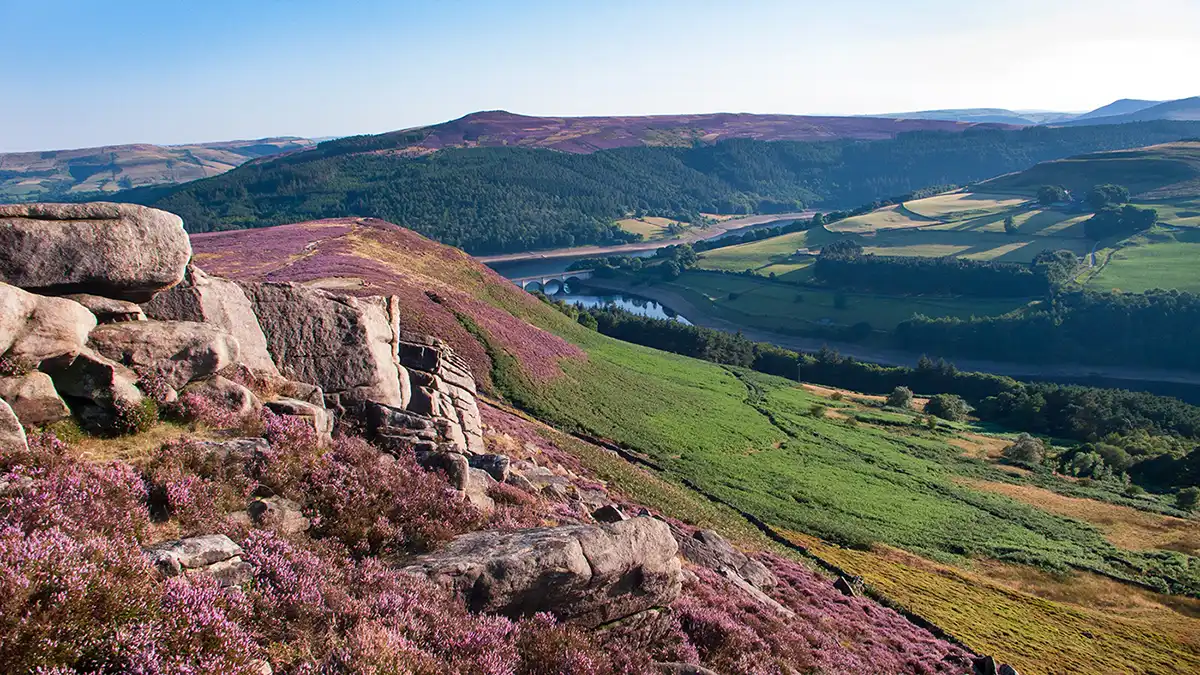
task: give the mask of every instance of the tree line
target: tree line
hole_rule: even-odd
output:
[[[972,129],[960,133],[912,131],[890,139],[802,142],[735,139],[690,147],[629,147],[582,154],[513,147],[459,148],[416,157],[385,151],[406,146],[411,134],[397,133],[330,141],[312,150],[244,165],[219,176],[183,185],[132,190],[114,195],[113,199],[147,204],[179,214],[191,232],[259,227],[322,218],[357,216],[382,218],[477,255],[576,245],[621,243],[638,237],[615,226],[615,221],[634,213],[694,222],[703,213],[734,214],[784,212],[812,205],[837,210],[934,185],[963,184],[1083,152],[1146,146],[1198,134],[1200,123],[1160,121],[1122,125],[1008,130]]]
[[[1189,292],[1156,290],[1139,294],[1081,291],[1063,293],[1016,313],[1000,317],[934,318],[918,315],[896,326],[891,340],[897,348],[948,355],[1036,363],[1078,363],[1151,367],[1184,370],[1200,370],[1200,351],[1195,349],[1195,337],[1200,334],[1200,297]]]

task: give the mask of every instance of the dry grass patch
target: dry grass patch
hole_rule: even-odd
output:
[[[830,398],[839,393],[844,398],[841,400],[853,402],[857,400],[880,402],[886,402],[886,396],[866,394],[849,390],[807,383],[802,383],[800,387],[811,393]],[[930,399],[916,396],[913,400],[913,408],[922,412]]]
[[[1001,438],[991,437],[979,434],[965,433],[947,441],[949,444],[964,450],[964,455],[975,458],[989,460],[998,460],[1004,450],[1011,442]]]
[[[1065,574],[1057,574],[1026,566],[991,560],[977,560],[972,565],[972,570],[1017,590],[1056,602],[1069,603],[1123,616],[1153,622],[1156,626],[1174,626],[1173,635],[1200,651],[1200,599],[1158,593],[1126,584],[1108,577],[1083,571],[1075,571]]]
[[[185,438],[197,440],[204,440],[211,437],[202,430],[197,430],[187,425],[171,422],[160,422],[144,432],[128,436],[109,438],[85,436],[71,442],[72,448],[81,459],[96,461],[121,460],[135,465],[148,459],[165,444]]]
[[[806,535],[785,532],[787,537],[821,558],[863,578],[873,589],[910,611],[934,623],[978,653],[995,655],[998,660],[1013,664],[1020,672],[1037,674],[1110,673],[1153,675],[1200,673],[1200,645],[1196,644],[1200,621],[1167,609],[1151,613],[1151,618],[1131,618],[1106,611],[1048,599],[1012,587],[981,574],[926,560],[895,549],[881,547],[871,551],[842,549]]]
[[[1064,496],[1043,488],[968,479],[961,480],[973,488],[1007,496],[1052,513],[1090,523],[1098,527],[1109,541],[1119,547],[1132,550],[1164,549],[1195,555],[1200,554],[1200,522],[1145,512],[1129,507],[1082,498]]]

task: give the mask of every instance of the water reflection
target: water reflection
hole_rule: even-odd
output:
[[[671,319],[689,325],[693,325],[689,321],[669,308],[654,300],[635,295],[606,291],[582,289],[577,293],[568,288],[568,292],[554,295],[553,299],[558,300],[588,308],[612,305],[635,314],[660,319]]]

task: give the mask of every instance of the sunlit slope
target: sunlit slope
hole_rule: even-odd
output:
[[[798,531],[823,542],[871,549],[885,544],[958,569],[978,560],[1006,560],[1034,570],[1088,570],[1109,579],[1126,579],[1176,592],[1197,593],[1197,560],[1175,551],[1130,551],[1113,545],[1096,527],[969,484],[963,479],[1024,485],[1036,479],[1008,473],[987,460],[964,455],[954,429],[928,430],[914,413],[874,411],[847,401],[831,401],[790,382],[619,342],[582,327],[459,252],[380,221],[340,220],[194,237],[198,263],[213,273],[256,279],[292,280],[360,294],[399,293],[412,325],[447,337],[470,360],[486,390],[561,428],[609,438],[645,456],[671,482],[690,486],[781,531]],[[1045,635],[1058,631],[1049,622],[1068,621],[1065,634],[1100,633],[1107,644],[1134,656],[1161,644],[1166,660],[1185,668],[1197,662],[1196,647],[1150,625],[1092,626],[1086,612],[1064,607],[1029,612],[1010,626],[1007,614],[994,614],[995,632],[947,622],[946,630],[1013,661],[1040,650],[1058,673],[1080,660],[1079,650],[1057,654],[1045,645]],[[879,589],[926,616],[953,617],[963,602],[999,601],[999,587],[981,587],[969,598],[951,587],[942,594],[938,571],[905,569],[904,585],[869,578]],[[1018,603],[1033,608],[1060,605],[1015,591]],[[1138,672],[1171,672],[1152,663]],[[1162,609],[1189,627],[1187,618]]]

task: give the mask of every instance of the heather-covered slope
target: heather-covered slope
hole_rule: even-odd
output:
[[[1065,482],[1006,472],[985,460],[963,455],[957,430],[945,428],[930,432],[910,416],[867,411],[857,404],[828,401],[788,382],[621,343],[584,328],[460,253],[384,222],[345,219],[259,230],[193,236],[197,263],[212,273],[242,278],[304,281],[359,294],[399,291],[415,325],[445,337],[467,357],[487,390],[563,428],[614,439],[660,468],[667,485],[685,485],[755,517],[781,532],[798,532],[857,548],[890,545],[961,567],[973,560],[1004,560],[1071,576],[1086,570],[1110,579],[1123,579],[1191,596],[1200,588],[1195,556],[1175,551],[1130,550],[1116,546],[1089,524],[971,486],[969,480],[1072,490]],[[937,574],[904,568],[905,579],[886,579],[890,597],[923,615],[941,617],[942,627],[977,651],[996,654],[1030,672],[1061,672],[1089,664],[1131,672],[1160,673],[1200,668],[1200,646],[1188,637],[1197,624],[1159,598],[1147,606],[1111,608],[1112,623],[1099,623],[1088,598],[1069,597],[1073,604],[1061,605],[1000,585],[973,587],[943,583]],[[950,620],[966,602],[986,608],[968,625]],[[634,498],[645,500],[666,488],[634,487]],[[990,602],[1016,604],[1004,612],[986,610]]]
[[[921,130],[960,131],[976,125],[968,123],[934,120],[726,113],[647,116],[573,117],[539,117],[514,114],[506,111],[482,111],[436,125],[394,132],[393,137],[415,139],[402,151],[416,154],[454,147],[520,146],[546,148],[575,153],[585,153],[621,147],[646,146],[688,146],[695,142],[710,142],[735,138],[745,138],[768,141],[789,140],[877,139],[894,137],[898,133]]]

